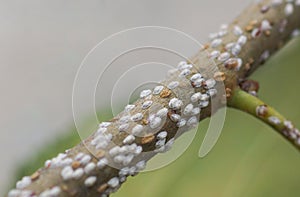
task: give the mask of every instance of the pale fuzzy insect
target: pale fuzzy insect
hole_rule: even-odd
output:
[[[145,90],[141,91],[140,96],[140,98],[144,98],[150,95],[152,92],[150,89]]]
[[[260,10],[262,12],[260,13],[265,13],[269,11],[270,7],[269,5],[263,5]]]
[[[206,87],[209,89],[213,88],[216,84],[216,81],[213,79],[209,79],[205,81]]]
[[[130,143],[134,142],[135,138],[133,135],[129,135],[123,140],[123,144],[132,144]]]
[[[178,68],[177,66],[178,70],[180,70],[181,71],[185,69],[191,69],[193,66],[192,65],[187,63],[188,62],[181,62],[178,64]]]
[[[19,180],[16,184],[16,188],[19,189],[23,189],[31,184],[31,178],[28,176],[23,177],[20,181]]]
[[[211,43],[211,47],[214,48],[215,48],[221,45],[222,43],[222,39],[214,39]]]
[[[169,83],[167,87],[171,90],[176,88],[177,86],[178,88],[179,82],[177,81],[173,81]]]
[[[184,109],[183,113],[185,114],[183,115],[187,115],[191,113],[193,109],[193,104],[188,104]]]
[[[125,167],[121,169],[120,168],[119,175],[120,176],[127,176],[129,173],[129,167]]]
[[[163,132],[158,133],[157,138],[161,140],[166,138],[168,133],[165,131],[161,131]]]
[[[185,126],[186,124],[186,120],[184,119],[180,119],[177,124],[177,128],[178,126],[179,128]]]
[[[136,167],[133,166],[129,168],[129,174],[133,176],[136,175],[137,172]]]
[[[50,190],[50,196],[58,196],[60,194],[61,190],[59,186],[54,186],[56,187],[52,187]]]
[[[120,147],[119,146],[115,146],[109,150],[109,155],[113,157],[118,154],[119,154],[120,150]]]
[[[192,116],[192,117],[188,119],[187,124],[187,126],[195,126],[198,122],[199,121],[196,116]]]
[[[210,58],[215,59],[220,56],[220,51],[214,50],[216,51],[212,51],[209,55]]]
[[[153,101],[147,100],[149,101],[145,101],[142,105],[142,109],[146,109],[150,107],[152,105]]]
[[[240,44],[236,44],[232,47],[231,52],[234,56],[238,56],[241,51],[241,45]]]
[[[21,196],[22,191],[21,191],[17,189],[13,189],[9,191],[8,196],[9,197],[16,197]]]
[[[294,11],[294,7],[292,3],[287,3],[284,9],[285,15],[288,16],[292,15]]]
[[[87,187],[91,187],[96,183],[97,179],[97,177],[95,176],[91,176],[87,178],[86,178],[84,182],[85,186]]]
[[[150,121],[150,125],[149,123],[150,128],[154,129],[159,127],[161,125],[162,119],[159,117],[154,117],[152,121]]]
[[[160,109],[156,114],[158,116],[162,118],[167,116],[166,115],[168,114],[168,109],[164,107],[165,108]]]
[[[153,94],[156,95],[161,93],[161,92],[164,88],[164,86],[156,86],[153,91]]]
[[[199,103],[199,107],[204,108],[208,106],[209,105],[209,101],[202,101]]]
[[[218,32],[218,37],[223,37],[228,33],[227,30],[222,30]]]
[[[164,138],[165,139],[158,140],[155,145],[157,149],[158,148],[161,147],[165,145],[166,139]]]
[[[295,29],[295,31],[294,29],[291,35],[293,38],[298,37],[300,34],[300,30],[299,29]]]
[[[178,122],[180,120],[181,116],[177,114],[172,114],[170,117],[171,121],[176,122]]]
[[[222,52],[218,58],[218,60],[222,62],[228,60],[230,58],[230,54],[227,52],[223,52],[223,54]]]
[[[202,101],[206,101],[210,99],[208,98],[210,98],[208,94],[201,94],[200,99]]]
[[[113,178],[111,178],[107,183],[110,187],[115,188],[119,186],[119,178],[115,177]]]
[[[180,61],[177,66],[177,67],[180,71],[186,64],[187,66],[187,62],[185,61]]]
[[[81,168],[76,169],[73,173],[73,179],[77,180],[81,178],[83,176],[84,172],[85,171]]]
[[[238,39],[237,43],[241,46],[245,45],[247,41],[247,37],[245,35],[241,35]]]
[[[105,158],[100,159],[97,163],[97,167],[100,169],[101,169],[107,165],[108,164],[108,160]]]
[[[137,146],[134,151],[133,153],[136,155],[139,155],[142,151],[143,150],[141,146]]]
[[[260,36],[261,34],[261,30],[257,28],[254,28],[251,33],[251,36],[254,38],[256,38]]]
[[[143,118],[143,114],[141,113],[137,113],[131,117],[131,120],[134,121],[139,121]]]
[[[291,121],[285,120],[284,123],[284,125],[287,129],[292,130],[294,127]]]
[[[207,92],[207,94],[211,97],[215,96],[217,94],[217,90],[213,88],[214,89],[209,89]]]
[[[172,98],[169,102],[169,107],[172,109],[177,110],[181,108],[183,104],[184,103],[180,100],[176,98]]]
[[[61,192],[61,191],[60,187],[56,186],[54,187],[53,187],[50,189],[48,189],[44,191],[41,193],[40,193],[39,197],[54,197],[58,196]],[[21,196],[23,197],[27,197],[27,195],[22,194]],[[28,197],[31,196],[33,195],[28,195]]]
[[[85,157],[84,155],[80,161],[81,164],[84,165],[85,165],[90,162],[91,158],[91,156],[89,155],[85,155]]]
[[[140,134],[141,134],[143,130],[143,126],[139,124],[135,126],[134,126],[132,130],[132,134],[136,136],[140,136]]]
[[[195,82],[197,80],[202,78],[202,75],[199,73],[195,73],[197,74],[192,75],[190,79],[190,81]]]
[[[197,86],[197,88],[202,86],[204,81],[206,81],[202,78],[200,78],[196,80],[193,82],[193,84],[196,88]]]
[[[233,31],[233,33],[237,36],[241,36],[243,34],[243,30],[238,26],[234,26]]]
[[[300,0],[295,0],[295,4],[296,6],[300,6]]]
[[[179,75],[179,77],[185,77],[189,75],[190,73],[191,75],[191,71],[189,69],[185,69],[182,71],[181,72]]]
[[[199,107],[194,107],[196,108],[193,108],[191,115],[196,115],[200,114],[200,110],[201,111]]]
[[[269,50],[265,50],[261,56],[260,59],[260,61],[265,61],[270,57],[270,53]]]
[[[135,164],[137,165],[135,165],[137,170],[139,171],[144,170],[146,166],[146,162],[143,160],[140,161]]]
[[[101,128],[104,128],[108,127],[111,123],[112,122],[103,122],[99,124],[100,129]]]
[[[130,120],[130,116],[128,115],[126,115],[124,116],[119,119],[119,123],[122,123],[120,124],[125,123],[126,123]]]
[[[283,2],[283,0],[273,0],[272,2],[272,6],[276,7],[282,4]]]
[[[229,51],[233,48],[236,43],[232,42],[231,43],[227,43],[225,46],[225,48],[228,52]]]
[[[97,130],[97,134],[104,134],[107,130],[107,128],[100,128]]]
[[[102,140],[102,141],[97,142],[96,147],[96,149],[103,149],[107,147],[109,143],[110,142],[106,141]]]
[[[64,181],[65,180],[69,180],[73,178],[73,170],[71,166],[68,166],[64,167],[61,171],[61,175]]]
[[[119,163],[119,164],[123,162],[125,158],[125,156],[123,155],[116,155],[113,159],[115,163]]]
[[[277,125],[281,123],[280,119],[274,116],[269,116],[271,117],[268,117],[269,122],[273,124]]]
[[[236,71],[240,70],[241,67],[243,62],[241,58],[236,58],[237,63],[238,63],[235,69]]]
[[[127,179],[127,177],[125,176],[121,177],[119,177],[120,183],[122,183],[126,181]]]
[[[272,29],[272,27],[269,21],[267,20],[263,20],[261,23],[261,30],[264,31]]]
[[[129,112],[135,108],[135,105],[128,105],[125,107],[125,111],[128,112]]]
[[[228,65],[233,64],[231,63],[236,62],[235,66],[235,70],[239,71],[238,70],[241,68],[243,61],[242,63],[242,59],[238,58],[231,58],[227,60],[224,64],[225,66]]]
[[[61,160],[60,165],[61,166],[71,165],[70,164],[74,161],[70,158],[66,158],[66,159]]]
[[[85,154],[81,152],[79,153],[75,156],[75,160],[80,161],[82,159]]]
[[[119,127],[119,131],[121,132],[125,131],[129,128],[129,124],[125,123],[126,124],[121,124]]]
[[[190,100],[192,100],[190,101],[194,103],[199,101],[200,99],[201,93],[199,92],[195,93],[191,96]]]
[[[85,166],[84,171],[86,174],[90,174],[96,167],[95,163],[91,162],[89,163]]]
[[[264,105],[260,105],[256,107],[256,115],[258,116],[262,116],[266,115],[267,111],[267,107]]]
[[[100,134],[101,135],[96,135],[96,136],[93,140],[92,138],[91,145],[95,146],[99,143],[98,142],[106,141],[104,136]]]

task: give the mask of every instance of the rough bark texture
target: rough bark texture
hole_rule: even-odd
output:
[[[167,150],[175,139],[184,132],[195,126],[195,117],[198,122],[214,113],[211,109],[211,103],[215,102],[218,107],[222,107],[242,81],[267,60],[269,56],[282,47],[293,36],[297,35],[300,24],[300,1],[293,1],[287,2],[264,0],[250,5],[227,27],[223,26],[219,32],[211,35],[211,41],[206,45],[194,56],[187,62],[193,65],[181,63],[178,69],[171,71],[166,79],[162,82],[163,90],[153,90],[149,93],[143,92],[140,99],[132,106],[128,106],[126,110],[111,120],[109,124],[101,124],[98,131],[78,145],[55,158],[46,162],[45,167],[39,170],[31,176],[25,177],[17,183],[17,189],[11,190],[8,196],[107,196],[112,192],[116,191],[125,180],[127,176],[134,175],[144,168],[144,163],[156,154]],[[249,89],[249,93],[255,94],[255,88]],[[197,107],[201,108],[201,114],[197,113]],[[137,132],[134,136],[132,133],[135,127]],[[197,98],[197,92],[204,96]],[[197,78],[197,73],[201,74],[202,78]],[[215,98],[214,102],[206,97]],[[195,100],[191,101],[193,94]],[[223,92],[223,82],[225,87]],[[189,109],[188,105],[193,107]],[[216,90],[217,94],[213,95]],[[162,109],[161,113],[157,112]]]

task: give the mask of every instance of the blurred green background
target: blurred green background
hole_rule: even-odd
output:
[[[130,177],[121,188],[113,197],[125,197],[129,196],[156,197],[166,196],[179,197],[186,196],[190,197],[203,196],[233,197],[248,196],[271,196],[275,197],[290,196],[299,196],[300,172],[300,153],[268,126],[250,116],[239,111],[228,109],[224,128],[217,144],[205,158],[198,158],[198,151],[205,133],[201,131],[207,127],[209,119],[201,122],[198,132],[192,144],[182,156],[170,165],[155,171],[142,173],[135,177]],[[273,106],[298,126],[300,121],[300,94],[299,89],[300,85],[300,58],[299,54],[300,48],[300,40],[296,39],[291,42],[250,77],[260,82],[259,98]],[[59,152],[78,143],[79,139],[73,127],[66,135],[58,136],[54,143],[50,143],[45,149],[40,150],[38,154],[34,154],[25,165],[21,165],[17,172],[16,179],[29,174],[41,166],[46,159],[54,156]],[[101,112],[102,119],[107,119],[111,116],[106,112]]]

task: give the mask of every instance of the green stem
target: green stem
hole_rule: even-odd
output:
[[[265,123],[270,126],[275,130],[287,140],[293,144],[300,151],[300,133],[298,129],[294,127],[294,125],[281,114],[277,111],[258,98],[238,88],[233,92],[233,93],[228,102],[228,106],[248,113],[257,118],[261,120]]]

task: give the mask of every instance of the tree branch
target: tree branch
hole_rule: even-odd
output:
[[[287,120],[283,115],[278,112],[273,108],[262,101],[258,98],[240,89],[236,89],[233,93],[231,97],[228,101],[228,106],[248,113],[257,118],[261,120],[265,123],[270,126],[275,130],[287,140],[293,144],[297,149],[300,149],[300,133],[298,129],[294,127],[291,121]]]
[[[263,0],[258,3],[254,3],[245,9],[240,16],[227,26],[222,26],[219,32],[210,35],[211,41],[206,45],[190,60],[186,63],[180,63],[178,69],[172,71],[164,81],[154,89],[141,92],[141,98],[132,105],[127,106],[125,110],[108,122],[101,123],[98,130],[80,144],[50,160],[46,161],[45,167],[40,169],[30,176],[25,177],[16,184],[16,189],[10,190],[8,197],[21,196],[107,196],[112,192],[116,191],[125,180],[127,176],[133,176],[145,167],[145,163],[157,153],[168,150],[175,139],[195,125],[196,122],[212,115],[210,99],[215,96],[218,107],[222,107],[226,98],[230,98],[235,89],[239,87],[239,81],[249,75],[267,60],[271,54],[278,50],[290,39],[292,35],[296,35],[300,26],[300,10],[299,1],[293,1]],[[224,83],[226,92],[224,92],[219,88]],[[217,64],[216,68],[213,61]]]

